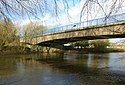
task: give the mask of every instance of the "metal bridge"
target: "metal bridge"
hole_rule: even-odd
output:
[[[95,26],[102,25],[106,24],[104,25],[108,24],[120,22],[124,22],[125,20],[125,13],[121,13],[123,14],[111,15],[113,16],[108,16],[101,18],[90,20],[85,21],[76,23],[74,23],[62,26],[52,28],[48,29],[45,30],[40,32],[39,34],[50,34],[54,33],[63,32],[76,29],[89,27],[90,26]]]
[[[112,38],[124,38],[125,36],[125,13],[121,13],[123,14],[119,14],[105,17],[91,20],[81,22],[77,23],[74,23],[67,25],[53,28],[44,30],[39,33],[40,34],[35,36],[31,39],[28,38],[24,40],[24,38],[20,40],[22,41],[20,42],[24,42],[25,41],[27,43],[31,44],[35,45],[34,44],[46,46],[55,47],[59,45],[61,45],[71,42],[83,40],[101,39]]]

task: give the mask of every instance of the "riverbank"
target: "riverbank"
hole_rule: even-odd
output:
[[[63,51],[55,48],[42,47],[41,49],[35,49],[26,47],[18,46],[6,46],[1,49],[3,50],[0,50],[0,55],[5,55],[18,54],[28,54],[41,53],[63,53]]]
[[[20,54],[31,53],[29,48],[25,48],[25,50],[23,47],[19,46],[4,46],[0,51],[0,55],[7,55],[16,54]]]
[[[68,50],[63,51],[66,53],[106,53],[119,52],[125,52],[125,49],[117,48],[108,48],[104,50],[101,50],[97,49],[99,50],[90,48],[88,49],[82,49]]]
[[[79,54],[84,53],[82,54],[87,53],[105,53],[120,52],[125,52],[125,49],[117,48],[107,48],[104,50],[95,49],[91,48],[81,49],[65,50],[61,50],[53,48],[42,47],[44,48],[40,50],[39,49],[37,50],[33,50],[27,47],[23,48],[25,47],[17,46],[7,46],[9,47],[5,47],[0,51],[0,55],[4,55],[17,54],[25,54],[40,53],[81,53]]]

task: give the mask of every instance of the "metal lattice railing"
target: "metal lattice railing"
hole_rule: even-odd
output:
[[[51,34],[55,33],[68,31],[71,30],[83,28],[91,26],[96,26],[106,24],[108,24],[120,22],[124,22],[125,20],[125,13],[121,13],[123,14],[112,15],[112,16],[100,18],[86,21],[81,22],[77,23],[73,23],[68,25],[57,27],[49,29],[44,30],[39,33],[39,35],[43,34],[41,35],[47,34]]]

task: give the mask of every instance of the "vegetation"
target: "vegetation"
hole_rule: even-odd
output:
[[[36,38],[37,41],[37,37],[38,35],[42,35],[42,31],[45,29],[46,29],[48,28],[36,22],[31,22],[29,23],[28,24],[24,26],[25,32],[24,30],[24,35],[25,41],[30,40],[28,41],[32,41],[33,38]],[[32,46],[35,47],[36,52],[37,50],[38,52],[40,48],[42,51],[42,47],[40,46]],[[24,46],[23,44],[24,47],[24,51],[27,46],[26,45],[26,44]]]
[[[107,48],[110,44],[109,40],[107,39],[105,40],[95,40],[91,42],[91,44],[95,51],[100,52],[104,52],[108,49]]]
[[[42,35],[42,31],[48,27],[46,27],[36,22],[31,22],[27,24],[24,26],[24,36],[26,42],[26,40],[30,40],[31,41],[35,36],[36,40],[38,35]]]
[[[31,22],[29,23],[24,26],[25,32],[24,31],[24,36],[27,37],[33,38],[33,37],[38,35],[43,33],[41,32],[48,27],[46,27],[44,26],[39,24],[36,22]]]
[[[2,51],[5,46],[9,46],[11,43],[16,42],[17,45],[19,42],[19,36],[17,35],[17,31],[15,26],[10,20],[7,24],[5,21],[1,20],[0,23],[0,50]]]
[[[1,16],[5,19],[9,18],[13,18],[14,16],[15,15],[19,17],[20,16],[28,16],[30,19],[33,15],[35,18],[39,18],[38,16],[40,15],[45,16],[46,13],[50,11],[51,11],[51,14],[55,16],[59,15],[60,13],[65,11],[68,15],[69,17],[69,9],[70,5],[76,5],[75,2],[75,0],[69,0],[71,1],[67,0],[0,0],[0,5],[1,7],[0,12],[0,16]],[[96,10],[97,10],[97,13],[99,14],[98,12],[100,12],[104,14],[107,18],[113,13],[119,12],[122,8],[124,1],[125,0],[78,0],[76,1],[83,2],[83,5],[81,7],[80,12],[79,10],[81,20],[83,15],[84,16],[86,17],[84,19],[88,18],[88,16],[92,16],[93,13],[92,12]],[[110,11],[106,11],[108,10],[106,9],[108,4],[106,3],[110,3],[110,5],[108,9]],[[97,16],[97,15],[93,15],[96,16]],[[98,11],[99,10],[101,11]]]
[[[98,53],[102,52],[100,53],[107,52],[124,52],[125,50],[124,49],[116,48],[112,48],[112,46],[110,46],[110,43],[108,39],[103,39],[105,40],[90,40],[92,41],[85,40],[79,41],[72,43],[71,42],[71,46],[68,46],[70,47],[65,50],[70,50],[70,52],[74,52],[78,53],[76,52],[81,53],[90,53],[88,52],[92,53],[91,52],[97,53],[100,52]]]
[[[8,54],[27,53],[42,52],[46,52],[50,51],[53,52],[57,52],[55,51],[59,52],[59,49],[54,49],[54,48],[50,50],[51,49],[47,49],[47,47],[37,46],[31,45],[29,49],[29,46],[25,43],[20,43],[20,37],[16,34],[18,34],[17,31],[17,27],[10,21],[11,22],[6,22],[3,20],[1,20],[0,23],[0,50],[2,54]],[[39,34],[43,34],[41,33],[43,29],[46,29],[46,27],[42,25],[40,25],[37,23],[30,22],[30,24],[29,22],[26,26],[25,24],[25,30],[24,37],[27,41],[27,39],[30,40],[28,39],[33,40],[31,39],[35,37],[36,39],[37,38],[36,36]]]
[[[88,40],[84,40],[82,41],[78,41],[74,43],[75,48],[76,47],[80,47],[82,50],[82,48],[86,48],[90,45],[89,44]]]

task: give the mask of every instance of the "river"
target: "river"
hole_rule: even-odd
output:
[[[0,55],[0,85],[125,85],[125,53],[113,53],[93,54],[75,54],[71,53],[57,54],[51,53],[53,54],[44,54],[16,55]]]

